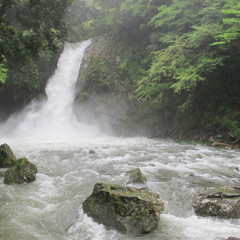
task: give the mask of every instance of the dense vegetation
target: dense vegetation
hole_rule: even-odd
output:
[[[95,36],[101,33],[111,32],[117,35],[119,41],[124,41],[125,46],[120,47],[121,62],[116,70],[124,82],[132,83],[129,89],[141,106],[147,105],[146,117],[155,116],[172,125],[191,128],[208,129],[221,132],[225,131],[236,137],[240,137],[240,113],[239,109],[240,99],[239,63],[240,53],[240,3],[236,0],[191,0],[150,0],[95,0],[95,2],[87,5],[91,10],[95,6],[95,15],[89,15],[87,19],[83,19],[81,26],[81,33],[87,32],[87,28]],[[95,65],[95,72],[101,73],[103,69]]]
[[[70,41],[78,41],[108,33],[115,37],[116,41],[121,42],[116,51],[121,60],[115,70],[114,75],[118,75],[127,91],[143,110],[142,115],[137,117],[143,121],[153,115],[156,119],[149,124],[157,123],[161,120],[172,125],[184,127],[215,130],[220,132],[224,131],[235,137],[240,137],[240,76],[240,4],[238,0],[118,0],[76,0],[72,6],[68,9],[67,20]],[[39,75],[39,66],[50,61],[53,52],[57,51],[61,46],[61,40],[65,33],[64,15],[69,2],[61,0],[55,1],[8,1],[1,2],[1,23],[0,28],[1,36],[0,47],[1,51],[0,68],[0,82],[6,82],[3,86],[4,91],[11,91],[15,97],[24,93],[31,97],[42,88],[43,76]],[[111,90],[111,81],[115,81],[110,75],[109,67],[107,62],[99,62],[92,71],[101,81],[101,86],[104,91]]]
[[[63,38],[66,34],[64,19],[66,10],[71,1],[69,0],[9,0],[1,0],[0,5],[0,87],[1,101],[11,100],[17,102],[26,102],[43,91],[47,79],[55,67],[52,63],[55,55],[62,46]]]

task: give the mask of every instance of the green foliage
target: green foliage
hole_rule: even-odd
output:
[[[57,52],[61,49],[62,45],[63,39],[66,34],[64,19],[67,8],[72,1],[73,0],[43,0],[39,1],[33,0],[26,0],[22,1],[12,0],[10,1],[5,0],[1,1],[0,20],[0,55],[5,55],[4,69],[1,65],[1,82],[6,81],[0,87],[1,92],[3,92],[13,100],[20,102],[28,101],[42,92],[48,76],[50,75],[52,70],[50,62],[52,61]],[[6,78],[6,74],[5,68],[8,69],[8,74]]]
[[[121,7],[121,11],[124,12],[131,12],[133,16],[140,16],[145,18],[149,18],[156,10],[159,5],[159,1],[153,0],[140,0],[138,1],[126,0],[122,2]],[[163,4],[168,1],[161,1],[162,3],[160,4]]]
[[[108,33],[116,38],[113,46],[107,46],[105,52],[110,58],[94,58],[86,74],[88,81],[89,88],[97,92],[111,91],[115,92],[120,91],[129,96],[131,100],[136,99],[141,109],[141,113],[136,113],[139,121],[153,124],[152,116],[156,116],[164,122],[191,122],[191,126],[218,128],[228,132],[234,136],[239,136],[240,121],[238,111],[240,100],[239,62],[240,50],[240,4],[238,0],[111,0],[77,0],[69,7],[72,1],[54,0],[26,0],[22,1],[12,0],[2,0],[0,4],[0,53],[5,56],[5,60],[0,58],[0,76],[0,81],[4,83],[5,90],[12,94],[16,99],[20,99],[23,95],[31,97],[39,93],[45,83],[43,79],[47,75],[42,73],[48,68],[55,53],[61,48],[63,39],[66,35],[66,27],[63,16],[68,12],[66,19],[67,24],[69,41],[79,41]]]
[[[208,129],[216,129],[220,131],[226,132],[231,136],[239,138],[240,136],[240,115],[239,111],[230,109],[229,108],[221,107],[218,113],[217,114],[213,112],[212,113],[208,112],[205,112],[201,120],[203,123],[205,128]]]
[[[103,61],[98,61],[94,62],[94,63],[89,70],[88,80],[90,81],[87,83],[93,85],[96,91],[99,92],[107,91],[111,90],[112,82],[110,78],[111,76],[110,72],[111,70],[107,68],[108,64],[104,63],[106,62],[102,60]]]
[[[217,39],[221,41],[219,41],[214,43],[214,45],[226,44],[239,38],[240,36],[240,4],[238,0],[226,0],[226,3],[223,8],[222,12],[225,16],[224,20],[223,18],[224,29],[222,33],[217,36]]]
[[[69,31],[69,40],[72,41],[95,37],[99,35],[111,32],[114,33],[124,33],[131,34],[131,30],[133,35],[138,32],[140,28],[146,28],[147,26],[146,18],[150,20],[157,8],[159,0],[153,0],[149,1],[145,0],[136,1],[126,0],[96,0],[90,1],[84,0],[80,0],[74,2],[70,8],[67,17],[67,23]]]
[[[223,116],[219,116],[215,117],[216,125],[219,126],[225,130],[227,130],[231,136],[240,137],[240,125],[239,123],[240,115],[239,111],[237,111],[229,110],[225,112]]]
[[[99,18],[100,11],[91,5],[93,4],[88,2],[89,1],[77,0],[79,1],[74,1],[74,2],[68,9],[66,16],[66,21],[68,32],[68,40],[72,42],[75,42],[85,40],[93,37],[94,36],[98,35],[96,31],[97,21],[98,17]]]
[[[135,99],[141,104],[147,106],[146,119],[150,114],[161,116],[167,121],[174,118],[178,121],[189,121],[199,127],[214,126],[230,132],[234,136],[238,136],[239,118],[235,113],[240,100],[238,92],[240,88],[239,79],[239,60],[240,48],[239,43],[240,21],[240,3],[236,0],[173,0],[169,1],[161,0],[123,0],[119,1],[103,0],[95,0],[94,5],[99,15],[84,26],[96,34],[112,31],[120,36],[125,43],[125,49],[119,49],[118,56],[123,51],[124,53],[117,68],[117,75],[122,76],[123,85],[135,93]],[[133,49],[129,48],[139,40],[136,39],[141,39],[142,44],[134,58]],[[107,72],[105,77],[109,83],[112,81]],[[221,107],[229,110],[224,112],[220,111]],[[211,116],[207,113],[212,112]]]
[[[0,64],[0,84],[5,82],[5,81],[7,77],[7,69],[3,67],[5,66],[2,64]]]

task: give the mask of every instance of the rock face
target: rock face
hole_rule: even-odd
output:
[[[226,188],[228,187],[210,188],[206,189],[199,192],[194,196],[193,201],[193,205],[195,212],[197,215],[206,216],[215,216],[221,218],[229,219],[230,218],[240,218],[240,186],[236,186],[238,187]]]
[[[104,131],[108,130],[113,131],[119,135],[132,136],[146,135],[148,136],[160,131],[159,128],[164,129],[164,121],[160,120],[159,116],[149,111],[149,106],[143,104],[139,105],[135,98],[134,87],[134,79],[138,79],[140,61],[138,62],[136,57],[129,57],[135,55],[135,52],[139,52],[142,48],[139,49],[138,43],[134,48],[132,44],[128,45],[125,41],[120,40],[117,34],[109,33],[93,39],[92,44],[86,49],[81,66],[81,70],[76,85],[75,112],[81,120],[83,117],[82,112],[85,112],[84,117],[86,121],[92,121],[92,119],[98,119],[98,122]],[[124,70],[127,66],[131,66],[131,72]],[[134,71],[134,78],[132,74]]]
[[[15,164],[5,172],[4,181],[5,184],[12,184],[16,183],[20,184],[25,182],[27,183],[32,182],[36,180],[36,176],[37,170],[36,166],[30,162],[25,158],[20,158],[22,159],[17,160]]]
[[[164,209],[164,204],[159,199],[158,194],[152,193],[145,189],[137,189],[128,187],[124,187],[119,185],[102,183],[97,183],[94,187],[93,193],[83,202],[83,208],[84,212],[98,222],[103,224],[107,226],[113,227],[121,231],[133,234],[149,233],[157,227],[160,215]]]
[[[127,172],[127,175],[129,175],[129,179],[128,179],[127,183],[140,183],[142,184],[146,182],[147,180],[147,179],[143,174],[139,168],[136,168]]]
[[[129,96],[130,89],[125,89],[123,82],[123,77],[119,75],[118,70],[117,70],[120,64],[117,60],[119,48],[121,44],[115,39],[116,37],[111,34],[106,34],[93,40],[92,43],[86,50],[84,55],[80,73],[76,85],[76,98],[75,111],[78,115],[79,118],[83,118],[81,112],[86,112],[85,116],[86,116],[90,119],[83,119],[91,122],[91,119],[97,119],[103,129],[107,131],[110,125],[115,129],[115,127],[118,132],[124,123],[125,124],[128,113],[130,111]]]
[[[14,164],[17,160],[16,156],[13,153],[11,149],[8,144],[4,144],[0,146],[0,167],[3,168],[7,168],[13,166]]]

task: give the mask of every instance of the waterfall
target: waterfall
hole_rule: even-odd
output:
[[[119,240],[160,240],[209,240],[226,239],[230,236],[240,237],[240,219],[219,219],[215,217],[197,217],[192,208],[192,197],[197,190],[207,187],[234,186],[239,184],[240,152],[235,150],[216,149],[198,144],[192,144],[185,142],[178,142],[168,139],[153,139],[141,137],[131,138],[104,136],[94,127],[78,120],[73,109],[75,94],[75,86],[84,52],[91,41],[81,43],[73,44],[66,43],[55,73],[49,80],[46,87],[46,98],[41,100],[34,100],[22,111],[11,116],[6,123],[0,126],[0,144],[7,143],[11,146],[17,158],[25,156],[38,167],[37,180],[33,183],[29,184],[6,186],[3,177],[6,169],[0,169],[0,188],[1,194],[0,215],[1,219],[0,232],[0,239],[71,240],[83,239],[102,240],[110,239]],[[106,228],[101,224],[96,223],[83,212],[82,203],[89,195],[95,183],[100,182],[119,184],[128,182],[126,172],[138,166],[148,179],[147,186],[151,192],[158,193],[165,206],[165,210],[161,216],[158,228],[152,233],[141,236],[125,235],[118,231]],[[78,113],[86,114],[82,110]]]
[[[90,45],[91,41],[89,40],[79,43],[65,43],[63,51],[59,59],[57,67],[54,74],[48,81],[46,88],[46,98],[42,100],[33,100],[21,113],[15,114],[0,128],[0,132],[4,133],[5,135],[9,135],[25,137],[51,138],[51,139],[72,137],[87,136],[94,135],[96,131],[93,127],[83,123],[78,122],[77,118],[73,110],[73,105],[75,97],[75,86],[83,57],[85,49]]]

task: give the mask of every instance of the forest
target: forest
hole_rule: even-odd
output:
[[[177,240],[240,240],[240,164],[240,0],[0,0],[0,188],[0,239],[9,240],[77,240],[81,239],[96,240]]]
[[[108,0],[1,0],[0,5],[0,107],[6,111],[10,111],[9,106],[19,107],[27,103],[33,98],[43,95],[46,82],[53,71],[64,41],[76,42],[109,34],[122,43],[118,50],[121,60],[114,73],[119,76],[127,94],[136,107],[144,109],[134,117],[145,124],[157,124],[160,118],[174,127],[226,133],[234,139],[240,138],[240,21],[240,1],[234,0]],[[112,79],[106,62],[95,64],[93,72],[102,83],[100,91],[112,91]],[[149,121],[150,116],[154,116],[154,120]],[[99,83],[93,81],[97,88]]]

